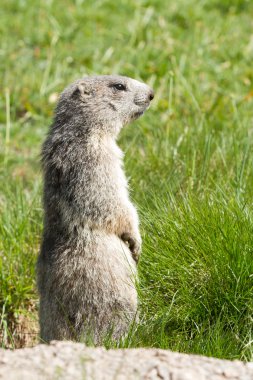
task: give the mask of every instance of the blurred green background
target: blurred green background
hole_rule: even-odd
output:
[[[130,179],[131,195],[139,210],[144,243],[142,258],[139,266],[140,282],[140,323],[121,345],[125,347],[153,346],[228,358],[252,359],[253,224],[252,219],[253,172],[252,157],[253,113],[253,2],[244,0],[118,1],[61,1],[2,0],[0,7],[0,162],[0,344],[4,347],[17,347],[33,344],[37,335],[37,300],[34,265],[39,248],[42,225],[41,192],[40,147],[51,121],[58,93],[73,80],[86,75],[119,73],[144,81],[154,88],[156,95],[151,108],[142,118],[122,131],[119,143],[125,153],[126,174]]]

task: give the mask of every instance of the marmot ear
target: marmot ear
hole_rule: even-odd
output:
[[[84,82],[79,82],[81,83],[78,83],[72,94],[72,97],[84,98],[84,99],[93,95],[92,89],[90,85],[89,84]]]

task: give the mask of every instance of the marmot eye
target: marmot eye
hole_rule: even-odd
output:
[[[114,84],[113,84],[110,86],[120,91],[126,91],[126,86],[120,83],[116,83]]]

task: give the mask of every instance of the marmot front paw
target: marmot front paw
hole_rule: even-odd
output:
[[[133,259],[136,261],[137,264],[139,257],[140,253],[141,243],[134,238],[130,233],[126,232],[121,235],[121,239],[127,244],[132,254]]]

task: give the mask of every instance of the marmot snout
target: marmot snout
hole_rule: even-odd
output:
[[[126,179],[122,167],[123,154],[115,142],[121,127],[139,117],[146,110],[154,96],[153,90],[146,85],[130,78],[117,76],[99,76],[85,78],[78,80],[64,90],[57,105],[54,121],[42,149],[42,160],[44,176],[44,226],[42,246],[37,265],[38,288],[40,293],[40,317],[41,339],[45,341],[66,339],[79,340],[91,335],[95,343],[100,343],[104,335],[110,332],[116,340],[127,332],[130,323],[135,318],[137,307],[137,295],[135,287],[136,266],[141,248],[138,217],[136,210],[129,198]]]

